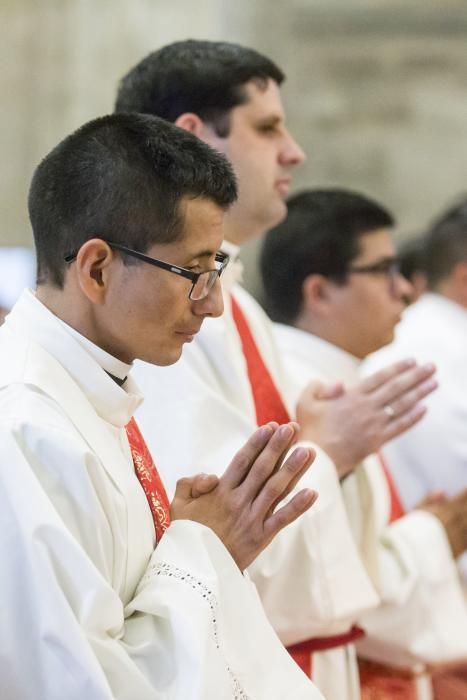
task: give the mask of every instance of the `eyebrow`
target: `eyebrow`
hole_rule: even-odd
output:
[[[260,116],[256,118],[257,123],[260,123],[273,125],[281,123],[285,121],[284,117],[280,115],[276,114],[272,115],[268,115]]]
[[[398,262],[399,258],[396,253],[393,255],[387,255],[371,260],[363,262],[356,263],[359,266],[368,266],[385,262]],[[352,262],[353,265],[355,262],[355,258]]]
[[[187,257],[187,262],[200,258],[210,258],[215,256],[219,251],[218,249],[216,250],[206,250],[190,255],[188,259]]]

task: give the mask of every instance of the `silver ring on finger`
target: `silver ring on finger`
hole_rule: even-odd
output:
[[[386,404],[383,408],[383,410],[386,415],[389,419],[393,419],[394,418],[396,414],[394,409],[390,404]]]

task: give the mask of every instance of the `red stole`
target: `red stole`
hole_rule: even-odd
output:
[[[390,507],[389,524],[397,520],[406,514],[403,506],[395,483],[393,478],[380,451],[377,456],[380,462],[385,478],[389,492],[390,500]]]
[[[256,411],[257,424],[261,425],[270,421],[275,421],[281,424],[291,420],[284,403],[262,358],[244,314],[232,295],[231,300],[233,318],[240,336]],[[349,631],[340,635],[310,639],[288,647],[288,651],[307,676],[311,677],[312,653],[345,645],[363,636],[363,630],[354,625]]]
[[[170,523],[170,510],[168,497],[151,455],[142,435],[134,418],[126,425],[126,430],[131,451],[136,475],[145,493],[152,514],[156,535],[156,542],[158,543]]]
[[[257,425],[260,426],[274,420],[280,424],[289,422],[290,418],[284,403],[257,346],[245,316],[235,299],[231,295],[231,303],[233,318],[240,336],[243,352],[246,362],[248,375],[255,405]]]

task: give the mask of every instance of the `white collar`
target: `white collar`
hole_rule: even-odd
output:
[[[221,278],[223,290],[226,293],[230,293],[234,285],[242,282],[244,266],[239,257],[240,251],[240,247],[230,241],[224,240],[220,249],[229,256],[230,260],[228,265]]]
[[[423,312],[429,315],[435,311],[438,315],[436,319],[437,323],[441,319],[445,320],[448,324],[460,325],[463,329],[467,324],[467,309],[460,304],[438,293],[432,292],[425,292],[416,302],[408,306],[404,312],[402,321]],[[396,326],[396,336],[398,330]]]
[[[329,381],[341,381],[349,385],[355,384],[359,379],[360,360],[346,351],[319,337],[303,330],[281,324],[275,324],[280,335],[290,351],[303,358],[321,376]]]
[[[107,353],[59,319],[43,304],[38,300],[32,291],[25,290],[4,323],[14,331],[38,344],[57,360],[79,386],[99,415],[106,421],[118,427],[126,425],[142,401],[142,396],[135,382],[129,377],[121,388],[108,374],[108,372],[121,378],[125,376],[129,367]]]
[[[77,341],[106,372],[115,377],[121,380],[125,379],[131,370],[132,364],[127,364],[116,358],[106,351],[101,348],[60,319],[56,319],[62,324],[66,331],[74,337]]]

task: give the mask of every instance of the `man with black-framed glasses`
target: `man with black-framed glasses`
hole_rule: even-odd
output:
[[[367,355],[390,342],[405,306],[405,296],[410,293],[410,285],[400,273],[392,233],[394,222],[392,215],[379,203],[361,194],[341,189],[306,190],[289,199],[287,219],[266,235],[261,255],[261,267],[267,310],[275,322],[275,335],[287,368],[292,395],[298,395],[305,379],[344,383],[350,398],[361,380],[360,365]],[[417,674],[424,675],[428,686],[429,665],[441,662],[453,662],[467,656],[467,609],[453,561],[467,546],[467,517],[467,495],[448,502],[425,504],[425,509],[405,513],[397,491],[380,456],[376,454],[367,456],[358,469],[341,483],[354,535],[364,562],[382,601],[379,608],[362,616],[360,621],[368,634],[360,644],[362,685],[372,697],[390,697],[389,690],[396,688],[401,697],[426,697],[417,693]],[[380,405],[380,431],[385,436],[404,405],[404,397],[395,393],[390,401]],[[370,377],[364,380],[370,390],[373,381]],[[433,570],[444,572],[433,578]]]
[[[138,260],[166,270],[191,281],[191,288],[187,297],[193,301],[198,301],[207,297],[210,291],[229,263],[229,256],[221,251],[218,251],[215,255],[215,261],[218,266],[214,269],[201,272],[194,272],[185,268],[149,256],[139,251],[132,249],[127,246],[106,239],[102,239],[113,249],[125,254]],[[77,250],[63,257],[66,263],[71,263],[77,258]]]
[[[133,415],[143,398],[130,373],[136,357],[163,366],[177,361],[206,318],[219,316],[224,308],[218,279],[228,260],[220,253],[224,214],[237,196],[235,177],[225,158],[188,133],[153,117],[126,114],[103,117],[87,124],[59,144],[36,168],[29,194],[29,210],[37,254],[37,291],[25,291],[0,329],[0,601],[0,697],[4,700],[209,700],[237,698],[323,700],[313,684],[296,667],[270,627],[252,585],[242,572],[277,533],[313,505],[317,493],[304,488],[283,507],[274,508],[308,469],[315,455],[311,449],[296,449],[284,459],[296,438],[297,424],[270,422],[252,434],[221,475],[196,474],[179,480],[172,502]]]

